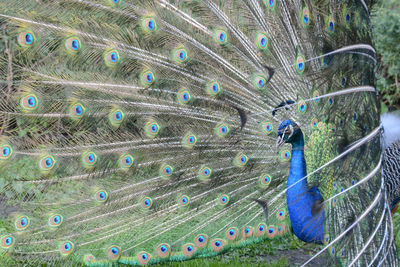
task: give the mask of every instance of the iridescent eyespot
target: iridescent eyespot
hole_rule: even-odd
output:
[[[50,217],[48,221],[49,226],[53,227],[57,227],[61,225],[63,221],[63,216],[59,215],[60,214],[56,214],[51,216]]]
[[[257,227],[256,231],[256,235],[259,236],[264,235],[266,232],[266,228],[267,228],[265,224],[264,223],[260,223]]]
[[[95,257],[91,254],[87,254],[83,256],[83,261],[86,263],[91,263],[95,261]]]
[[[323,242],[325,245],[329,244],[329,235],[328,234],[324,234],[323,238]]]
[[[330,253],[333,255],[335,255],[335,248],[333,247],[331,247]]]
[[[333,207],[336,207],[337,201],[336,197],[335,199],[334,197],[332,204]]]
[[[190,257],[195,253],[196,249],[195,245],[191,243],[187,243],[189,244],[185,244],[182,248],[183,253],[186,257]]]
[[[235,227],[232,227],[228,229],[225,233],[226,238],[229,240],[234,240],[238,238],[239,237],[239,233],[240,233],[239,229]]]
[[[120,58],[119,53],[116,49],[110,49],[112,50],[107,50],[104,54],[104,61],[107,67],[112,67],[116,66],[119,61]]]
[[[264,2],[266,6],[272,10],[275,8],[276,4],[275,0],[265,0]]]
[[[335,28],[335,22],[333,18],[334,17],[330,17],[328,23],[328,28],[330,32],[334,32]]]
[[[229,126],[226,124],[222,122],[220,123],[218,123],[214,131],[217,136],[223,138],[227,136],[229,134],[230,130]]]
[[[266,82],[267,81],[265,77],[261,75],[256,75],[258,76],[255,76],[253,83],[254,83],[254,87],[259,90],[261,90],[265,88]]]
[[[303,56],[298,56],[296,60],[296,71],[300,74],[304,73],[305,69],[305,60]]]
[[[153,72],[149,70],[144,70],[140,75],[140,81],[142,85],[142,86],[146,88],[152,85],[155,81],[155,76]]]
[[[269,174],[265,174],[263,175],[259,178],[259,182],[261,187],[265,187],[269,186],[269,183],[270,185],[272,179],[270,175]]]
[[[179,199],[178,203],[180,204],[178,205],[185,207],[183,206],[187,206],[190,202],[190,198],[186,195],[182,195]]]
[[[78,119],[82,118],[85,113],[85,107],[80,103],[74,103],[70,108],[69,115],[74,119]]]
[[[40,159],[39,164],[40,170],[45,172],[49,171],[54,167],[56,162],[54,158],[48,154]]]
[[[256,46],[258,49],[263,51],[268,50],[268,47],[269,41],[267,36],[266,33],[262,32],[258,32],[256,38]]]
[[[302,23],[304,27],[305,27],[309,26],[311,18],[310,20],[310,13],[308,8],[306,7],[304,8],[303,9],[302,14],[301,19],[302,17]]]
[[[285,214],[286,214],[285,210],[279,210],[276,215],[278,220],[282,220],[285,219]]]
[[[23,46],[24,47],[30,47],[34,45],[35,44],[36,38],[33,32],[31,31],[23,31],[25,32],[21,32],[18,37],[18,41],[19,45]]]
[[[215,41],[220,45],[224,45],[228,43],[228,37],[227,32],[223,29],[217,29],[216,31],[215,29],[214,35]]]
[[[317,90],[313,92],[313,96],[315,103],[319,103],[320,99],[319,96],[320,98],[320,94],[318,90]]]
[[[246,165],[248,161],[248,157],[244,153],[240,153],[238,154],[237,154],[233,161],[235,166],[239,167],[243,167],[246,166]]]
[[[221,89],[220,84],[216,81],[214,80],[210,82],[207,87],[207,93],[212,96],[216,96],[220,94],[221,93]]]
[[[103,190],[98,190],[95,194],[95,198],[98,202],[103,203],[107,201],[109,196],[107,191]]]
[[[119,160],[119,166],[124,169],[128,169],[134,164],[134,160],[133,156],[132,156],[129,154],[125,154],[121,156]]]
[[[189,133],[185,135],[182,140],[182,146],[188,149],[192,149],[195,145],[197,141],[197,137],[193,134],[191,133]]]
[[[108,118],[112,126],[119,127],[122,123],[124,120],[125,116],[124,112],[120,109],[114,109],[109,113]]]
[[[229,196],[226,194],[222,194],[224,195],[221,195],[218,199],[219,204],[222,206],[226,206],[229,202]]]
[[[271,122],[266,122],[262,124],[262,129],[264,133],[265,134],[269,135],[270,134],[273,132],[273,126]]]
[[[211,176],[212,172],[211,168],[205,166],[201,168],[200,169],[198,175],[199,179],[205,181],[207,181]]]
[[[158,245],[157,249],[157,253],[159,257],[163,258],[168,257],[171,251],[169,244],[163,243],[159,245]]]
[[[209,238],[208,237],[208,236],[204,234],[200,234],[195,237],[195,241],[194,241],[197,247],[202,248],[206,247],[208,243]]]
[[[22,108],[25,112],[29,112],[34,110],[37,109],[38,105],[38,99],[36,95],[32,93],[30,93],[23,96],[20,101],[20,104]]]
[[[74,244],[70,241],[63,241],[65,242],[61,242],[59,246],[60,253],[64,256],[67,256],[73,253],[75,248]]]
[[[87,168],[89,168],[93,167],[96,163],[97,159],[97,155],[93,152],[85,152],[82,154],[82,158],[81,158],[83,166]]]
[[[150,209],[152,205],[152,203],[153,203],[151,198],[150,197],[146,197],[142,199],[141,204],[144,209]]]
[[[160,177],[161,176],[165,179],[167,179],[172,175],[174,170],[172,166],[167,164],[162,164],[164,165],[161,165],[159,173],[160,173]]]
[[[302,114],[306,113],[307,109],[307,105],[305,101],[303,100],[302,100],[298,102],[298,111]]]
[[[276,236],[276,230],[275,226],[272,226],[268,227],[268,228],[266,233],[269,238],[272,238]]]
[[[189,91],[190,90],[185,89],[181,89],[177,94],[177,101],[181,104],[188,104],[191,100],[191,95]]]
[[[333,98],[328,98],[328,104],[331,105],[334,103],[334,102]]]
[[[346,85],[346,81],[347,81],[346,77],[342,77],[341,84],[344,88]]]
[[[242,230],[242,234],[243,238],[247,238],[252,236],[254,232],[253,228],[249,226],[245,226]]]
[[[211,241],[211,246],[214,252],[219,252],[224,248],[225,242],[224,240],[220,239],[215,239]]]
[[[277,234],[281,236],[282,235],[284,234],[286,230],[286,226],[282,224],[280,224],[277,228]]]
[[[173,50],[173,58],[178,64],[187,62],[189,58],[188,53],[188,51],[183,46],[179,46]]]
[[[158,29],[156,20],[152,17],[144,17],[142,20],[142,29],[147,33],[154,33]]]
[[[311,127],[314,129],[317,129],[318,124],[318,120],[315,118],[313,118],[311,123]]]
[[[0,146],[1,153],[0,154],[0,160],[4,160],[8,159],[12,156],[13,152],[13,150],[11,146],[7,144],[4,144]]]
[[[346,15],[345,13],[345,20],[347,24],[351,22],[351,16],[348,12]]]
[[[339,256],[344,257],[345,255],[345,249],[341,249],[341,254],[340,252],[341,255]]]
[[[121,248],[119,246],[113,245],[111,246],[107,249],[107,256],[112,260],[118,260],[120,258],[121,254]]]
[[[330,129],[332,132],[336,132],[336,125],[334,125],[332,124]]]
[[[359,117],[357,112],[354,112],[352,118],[353,122],[356,122],[358,120],[358,116]]]
[[[110,3],[111,4],[115,6],[119,5],[120,4],[122,0],[108,0]]]
[[[151,255],[148,253],[143,251],[139,253],[138,254],[137,258],[140,264],[142,265],[146,265],[149,261],[151,259]]]
[[[65,42],[65,46],[67,50],[70,54],[75,54],[81,50],[81,40],[76,36],[72,36],[74,37],[69,37]]]
[[[30,221],[29,217],[25,216],[21,216],[17,218],[15,222],[15,228],[18,230],[24,230],[29,226],[30,222]]]
[[[291,157],[291,152],[287,150],[283,150],[282,152],[281,150],[281,159],[284,161],[290,161]]]
[[[1,247],[4,249],[9,249],[14,246],[15,241],[14,237],[10,235],[6,235],[1,237]]]
[[[156,137],[160,130],[160,126],[159,125],[156,121],[152,120],[151,120],[147,122],[144,128],[146,136],[150,138],[152,138]]]

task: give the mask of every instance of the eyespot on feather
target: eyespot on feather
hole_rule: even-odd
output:
[[[93,152],[89,151],[82,153],[81,161],[84,167],[86,168],[90,168],[94,167],[97,161],[97,155]]]
[[[67,256],[71,255],[74,252],[75,248],[75,244],[70,241],[62,241],[64,242],[60,242],[59,246],[59,250],[62,256],[66,257]]]
[[[171,248],[170,248],[169,244],[163,243],[159,245],[158,244],[156,251],[157,249],[157,255],[162,258],[165,258],[169,256],[171,252]]]
[[[68,38],[67,38],[65,42],[65,47],[68,53],[73,55],[78,53],[81,50],[82,46],[80,38],[76,36],[72,36]]]
[[[52,227],[58,227],[62,225],[63,220],[63,216],[62,216],[59,214],[55,214],[51,216],[50,215],[48,222],[49,226]]]
[[[81,119],[84,115],[86,110],[84,106],[80,103],[79,102],[77,103],[72,104],[69,110],[69,114],[71,118],[77,120]]]
[[[183,253],[186,257],[190,257],[194,255],[193,254],[196,252],[196,248],[195,245],[191,243],[186,243],[188,244],[183,245],[182,249]]]
[[[104,59],[104,63],[105,61],[106,66],[111,67],[115,67],[118,63],[120,59],[119,52],[115,49],[110,49],[106,51],[105,52],[103,57]]]
[[[121,251],[122,252],[120,247],[115,245],[110,246],[107,250],[107,255],[109,259],[115,261],[119,259],[121,255]]]
[[[209,82],[207,86],[207,93],[211,96],[219,96],[217,95],[221,94],[221,90],[222,90],[220,85],[218,81],[213,80]]]
[[[205,234],[198,234],[195,238],[195,243],[198,248],[203,248],[207,246],[209,239],[207,235]]]
[[[27,93],[21,97],[20,104],[23,111],[27,112],[31,112],[37,109],[38,107],[39,101],[37,97],[34,93]]]
[[[12,157],[13,153],[13,149],[11,145],[7,144],[3,144],[1,145],[0,146],[0,152],[1,150],[0,157],[0,161],[5,160],[6,160]]]
[[[189,90],[185,89],[181,89],[177,94],[177,101],[181,104],[187,104],[191,102],[191,95]]]
[[[6,249],[6,250],[10,249],[14,246],[15,242],[15,238],[11,235],[5,235],[1,237],[1,247],[2,249]]]
[[[142,29],[143,29],[145,33],[152,33],[156,32],[158,28],[156,20],[151,16],[146,16],[142,18],[142,24],[141,22]]]
[[[29,227],[30,223],[30,218],[28,216],[22,215],[17,218],[14,225],[15,225],[16,230],[23,231],[21,230],[25,230]]]
[[[32,47],[35,44],[36,40],[35,34],[30,30],[24,30],[26,31],[22,31],[18,36],[18,44],[26,48]]]
[[[227,44],[228,42],[228,36],[227,31],[221,28],[217,28],[214,32],[214,38],[217,44],[222,46]]]

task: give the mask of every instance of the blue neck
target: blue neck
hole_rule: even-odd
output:
[[[291,158],[290,171],[287,183],[287,202],[290,219],[294,234],[300,239],[305,242],[322,243],[323,238],[324,216],[324,211],[314,215],[311,214],[311,209],[316,200],[323,199],[317,187],[309,188],[308,186],[307,179],[302,179],[307,175],[306,164],[304,154],[304,139],[301,131],[297,134],[297,138],[292,143],[292,153]]]

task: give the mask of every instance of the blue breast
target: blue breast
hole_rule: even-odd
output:
[[[321,200],[322,198],[321,194],[317,187],[309,188],[307,183],[307,179],[301,179],[307,175],[305,158],[304,155],[304,141],[302,133],[301,133],[296,141],[292,145],[292,154],[289,177],[287,183],[287,202],[290,219],[294,234],[301,240],[305,242],[316,243],[322,243],[323,239],[324,219],[325,212],[323,211],[313,215],[311,213],[312,207],[316,200]]]

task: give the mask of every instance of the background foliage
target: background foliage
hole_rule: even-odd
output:
[[[381,94],[383,112],[387,111],[400,110],[400,0],[379,0],[372,10],[372,16],[373,34],[375,42],[375,47],[378,53],[379,61],[377,83],[377,87]]]
[[[400,0],[379,0],[375,5],[372,12],[372,20],[374,40],[379,60],[379,64],[377,82],[377,87],[381,95],[382,107],[382,112],[391,111],[400,111]],[[398,210],[393,217],[393,221],[396,245],[397,245],[399,258],[400,258],[400,211]]]

